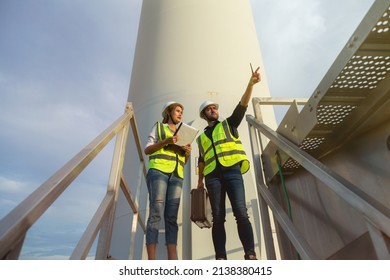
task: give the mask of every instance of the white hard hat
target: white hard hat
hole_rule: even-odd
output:
[[[168,101],[170,102],[165,103],[162,109],[162,116],[164,119],[167,109],[172,105],[176,105],[180,106],[184,111],[184,109],[183,105],[177,102],[173,101]]]
[[[218,110],[219,106],[217,103],[210,101],[205,101],[200,105],[199,110],[199,115],[202,119],[203,117],[203,110],[207,107],[211,105],[215,105]]]

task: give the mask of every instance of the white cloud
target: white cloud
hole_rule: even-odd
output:
[[[13,179],[10,179],[0,176],[0,192],[8,194],[20,194],[25,192],[26,190],[26,186],[28,186],[29,185],[25,182],[18,181]]]
[[[38,0],[21,6],[9,1],[2,4],[0,11],[0,33],[2,40],[0,47],[0,90],[1,94],[0,111],[0,189],[0,218],[6,214],[90,142],[124,112],[127,96],[141,1],[94,1],[69,2],[65,1],[57,2]],[[69,187],[28,232],[22,253],[22,258],[35,259],[61,259],[72,251],[105,193],[112,159],[113,140],[94,161]]]
[[[0,175],[0,220],[4,216],[11,210],[14,208],[34,190],[34,186],[32,182],[28,181],[18,180],[16,176],[11,178]]]

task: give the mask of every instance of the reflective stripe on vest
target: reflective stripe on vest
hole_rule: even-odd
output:
[[[180,178],[184,177],[185,156],[179,155],[173,151],[168,149],[162,148],[155,152],[149,156],[149,162],[148,167],[156,169],[161,171],[165,173],[172,173],[177,167],[177,173]],[[159,122],[157,122],[157,129],[158,139],[161,141],[172,136],[172,134],[168,126],[166,126]]]
[[[250,165],[245,152],[241,141],[239,137],[235,137],[231,134],[228,123],[225,119],[224,121],[217,124],[212,132],[212,136],[218,160],[221,165],[225,167],[230,167],[237,163],[241,162],[241,172],[242,174],[246,173],[249,169]],[[205,162],[205,167],[203,172],[205,176],[210,173],[215,169],[217,164],[212,142],[206,135],[207,134],[203,133],[196,139],[200,152],[200,154],[203,158]]]

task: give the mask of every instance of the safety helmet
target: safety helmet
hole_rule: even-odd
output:
[[[162,109],[162,117],[164,118],[168,109],[171,105],[177,105],[181,107],[183,111],[184,109],[183,105],[177,102],[173,101],[168,101],[170,102],[165,103]]]
[[[200,105],[199,110],[199,115],[202,119],[203,117],[204,112],[203,114],[203,112],[205,108],[211,105],[215,105],[218,110],[219,106],[217,103],[210,101],[205,101]]]

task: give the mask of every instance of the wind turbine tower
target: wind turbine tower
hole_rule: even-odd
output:
[[[161,120],[161,112],[163,104],[169,101],[176,101],[184,104],[184,122],[203,130],[207,123],[199,117],[198,106],[205,100],[211,100],[220,104],[220,118],[228,117],[238,103],[245,89],[251,74],[250,63],[255,67],[260,66],[261,83],[255,86],[252,97],[269,97],[269,90],[249,0],[143,0],[128,98],[133,105],[141,140],[144,144],[154,123]],[[179,228],[178,255],[180,259],[215,259],[211,237],[211,229],[201,229],[190,221],[190,189],[196,187],[198,150],[195,141],[192,146],[192,155],[186,166],[181,203],[179,211]],[[146,259],[144,233],[137,229],[135,240],[130,244],[128,236],[132,234],[132,211],[121,202],[124,198],[119,197],[110,253],[116,259]],[[261,241],[257,197],[253,169],[244,175],[248,208],[254,230],[257,254],[261,255]],[[227,202],[227,250],[229,259],[243,259],[244,254],[237,234],[236,223],[229,204]],[[126,155],[123,173],[129,182],[131,177],[143,181],[138,162]],[[139,199],[140,214],[146,221],[147,215],[147,188],[144,180],[140,189],[136,195]],[[246,149],[248,157],[252,161],[247,124],[244,119],[239,128],[239,132]],[[271,107],[262,112],[265,123],[272,127],[276,127],[274,114]],[[164,226],[162,221],[158,251],[160,259],[166,259],[166,252],[164,244]],[[129,183],[135,195],[137,182],[133,180]],[[127,150],[132,149],[133,142],[129,134]],[[250,104],[247,113],[253,115],[253,109]],[[135,244],[135,249],[129,249]]]

